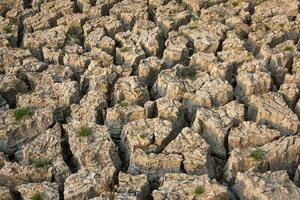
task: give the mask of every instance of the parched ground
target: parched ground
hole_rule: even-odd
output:
[[[123,200],[192,200],[196,199],[215,200],[300,200],[300,132],[299,128],[300,108],[300,4],[297,0],[90,0],[0,0],[0,200],[85,200],[89,199],[98,200],[118,199]]]

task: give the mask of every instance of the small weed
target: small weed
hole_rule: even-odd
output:
[[[251,152],[250,156],[253,160],[258,161],[262,160],[264,156],[264,155],[263,151],[259,150],[255,150]]]
[[[189,28],[193,30],[193,29],[197,29],[199,27],[197,25],[191,24]]]
[[[197,186],[194,190],[194,194],[196,195],[200,195],[204,193],[205,191],[203,187],[201,186]]]
[[[190,25],[189,23],[189,27],[190,29],[194,29],[198,28],[198,26],[196,22],[197,21],[191,21]]]
[[[246,33],[240,33],[238,36],[240,40],[245,41],[246,41],[248,36],[247,35]]]
[[[286,51],[293,51],[293,47],[288,45],[289,46],[287,46],[283,49]]]
[[[196,21],[200,19],[196,16],[194,14],[191,19],[192,21]]]
[[[192,80],[196,80],[197,78],[196,74],[189,73],[187,77],[188,79]]]
[[[142,139],[145,139],[146,137],[146,135],[144,134],[142,134],[138,136]]]
[[[175,15],[173,14],[171,14],[167,16],[166,19],[172,22],[175,20]]]
[[[44,169],[49,167],[52,163],[52,161],[47,159],[39,159],[34,161],[34,166],[37,168]]]
[[[192,70],[188,70],[184,72],[183,77],[184,78],[186,78],[192,80],[196,80],[197,79],[196,72],[194,69]]]
[[[12,33],[12,26],[13,25],[10,24],[6,25],[3,29],[4,33],[7,34]]]
[[[51,45],[49,49],[57,50],[60,49],[64,48],[65,44],[64,46],[64,43],[60,42],[57,46],[52,46],[51,48]]]
[[[33,115],[33,111],[29,108],[25,107],[21,108],[18,108],[14,111],[13,116],[16,121],[19,121],[27,117],[31,117]]]
[[[180,12],[181,10],[181,5],[180,7],[181,4],[177,6],[174,8],[175,13],[176,12]]]
[[[81,127],[78,132],[78,136],[80,137],[84,137],[88,136],[92,134],[92,129],[87,127]]]
[[[184,36],[183,32],[181,31],[176,32],[178,33],[178,36]]]
[[[203,165],[201,164],[197,164],[196,169],[202,169],[203,167]]]
[[[33,194],[30,198],[30,200],[43,200],[42,194],[39,192],[37,192]]]
[[[224,16],[225,18],[225,14],[223,13],[219,13],[218,16],[223,18]]]
[[[14,167],[12,167],[11,170],[13,173],[18,173],[18,170]]]
[[[78,44],[80,44],[80,39],[79,35],[73,32],[72,32],[68,34],[68,37],[71,43]]]
[[[127,52],[131,49],[128,47],[123,47],[119,50],[122,52]]]
[[[125,101],[123,101],[120,103],[121,107],[127,107],[129,105],[127,101],[123,100]]]
[[[239,4],[239,2],[235,1],[237,2],[233,2],[232,5],[234,7],[238,6]]]
[[[34,93],[34,88],[31,87],[30,86],[26,92],[26,94],[30,94]]]

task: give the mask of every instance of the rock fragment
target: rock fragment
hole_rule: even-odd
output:
[[[170,68],[176,64],[180,63],[183,64],[187,64],[187,60],[189,55],[188,42],[188,40],[182,35],[181,35],[177,32],[171,31],[173,32],[169,32],[168,37],[168,38],[165,44],[166,48],[164,51],[163,58],[162,58],[165,62],[166,67]]]
[[[5,161],[3,165],[0,170],[1,184],[1,185],[9,187],[14,187],[19,185],[32,183],[46,181],[50,182],[52,178],[53,174],[52,172],[53,168],[51,166],[47,165],[46,165],[42,167],[38,167],[34,165],[21,165],[15,162],[13,163]]]
[[[190,17],[190,13],[189,11],[184,9],[184,7],[178,4],[174,1],[170,1],[168,4],[164,5],[158,7],[156,11],[155,20],[156,25],[162,30],[163,34],[167,35],[169,31],[174,30],[176,30],[181,26],[187,23]]]
[[[67,29],[63,26],[59,26],[48,30],[42,31],[42,30],[31,33],[25,34],[23,41],[23,44],[25,48],[29,48],[33,50],[34,54],[35,55],[40,58],[42,58],[42,54],[41,49],[43,46],[47,46],[55,48],[63,48],[66,37]]]
[[[289,179],[288,175],[285,171],[281,171],[261,173],[257,172],[249,171],[245,173],[238,173],[236,180],[236,183],[233,188],[239,198],[246,199],[254,199],[252,198],[261,199],[281,199],[285,198],[297,200],[300,194],[300,189]]]
[[[146,112],[144,108],[140,106],[136,105],[130,105],[126,102],[123,102],[123,103],[115,105],[114,107],[110,108],[107,109],[106,120],[106,125],[108,128],[110,134],[113,139],[120,139],[120,135],[124,124],[133,121],[146,118]]]
[[[244,63],[243,63],[241,67],[239,67],[237,71],[238,73],[236,80],[237,85],[234,90],[234,95],[240,100],[245,103],[248,103],[251,95],[258,95],[263,94],[268,92],[272,89],[272,85],[273,81],[270,73],[268,72],[266,63],[262,60],[254,60],[256,61],[252,61]]]
[[[44,182],[41,183],[32,183],[18,186],[17,189],[20,192],[23,199],[34,199],[39,198],[52,200],[57,199],[59,198],[58,187],[58,186],[56,183]]]
[[[108,129],[104,126],[98,125],[91,123],[82,124],[78,121],[74,121],[70,123],[63,125],[63,127],[67,135],[71,150],[74,156],[75,161],[79,164],[80,167],[93,168],[109,168],[116,169],[120,167],[120,160],[116,148],[114,144],[110,139]]]
[[[78,121],[89,123],[88,122],[99,124],[104,122],[105,112],[106,107],[107,109],[107,103],[105,95],[98,93],[94,91],[90,91],[80,100],[80,104],[73,104],[70,106],[72,118]]]
[[[148,153],[156,153],[161,152],[164,148],[172,139],[176,137],[176,132],[174,132],[172,124],[166,120],[162,120],[158,118],[153,118],[155,119],[150,119],[138,120],[130,122],[123,127],[123,131],[121,137],[121,141],[125,149],[129,161],[131,153],[133,153],[136,149],[142,149]]]
[[[224,176],[228,182],[233,182],[238,172],[245,172],[252,168],[256,171],[262,172],[271,171],[285,170],[291,175],[295,173],[295,170],[299,163],[299,136],[291,136],[289,137],[284,137],[272,142],[266,144],[260,147],[249,147],[245,149],[241,149],[237,148],[232,151],[226,165],[224,169]]]
[[[123,1],[116,4],[109,10],[110,15],[116,16],[124,25],[126,29],[129,29],[134,26],[135,22],[139,20],[146,20],[148,17],[147,7],[147,3],[143,1],[137,0],[133,1],[125,0],[127,1]]]
[[[149,177],[150,182],[156,181],[165,174],[168,173],[180,173],[181,171],[181,164],[183,160],[183,159],[182,155],[174,154],[163,154],[165,153],[156,154],[152,153],[148,154],[142,150],[141,149],[137,149],[132,153],[128,170],[129,173],[134,175],[145,174]]]
[[[250,99],[248,113],[248,117],[254,121],[258,122],[258,123],[267,125],[272,128],[274,128],[280,131],[285,134],[292,134],[297,132],[299,127],[299,121],[296,115],[287,105],[281,95],[277,93],[270,92],[259,96],[252,95]]]
[[[268,143],[273,141],[279,138],[281,135],[279,131],[267,128],[265,125],[260,125],[254,122],[244,122],[240,124],[240,126],[231,130],[228,137],[228,143],[229,151],[231,151],[236,148],[243,148],[261,146]]]
[[[152,86],[156,80],[159,73],[163,67],[163,61],[158,58],[154,56],[141,60],[141,61],[137,69],[137,76],[148,86]]]
[[[88,169],[84,168],[80,169],[77,173],[70,175],[65,182],[64,187],[64,198],[68,200],[83,199],[88,199],[99,196],[102,193],[107,192],[112,190],[112,186],[116,179],[116,177],[117,173],[116,173],[115,169],[108,167],[107,168],[97,169]]]
[[[156,97],[167,97],[176,100],[182,99],[186,92],[192,93],[196,93],[199,91],[207,92],[211,100],[214,105],[223,105],[231,100],[233,96],[233,90],[231,85],[226,81],[221,80],[220,78],[216,78],[210,77],[207,73],[203,72],[195,71],[194,69],[185,67],[179,64],[171,69],[167,69],[160,72],[156,82],[152,88],[151,94]],[[202,96],[206,99],[208,97]],[[211,88],[215,88],[212,91]]]
[[[118,79],[117,83],[115,85],[112,98],[112,103],[115,104],[125,102],[129,104],[136,104],[141,106],[145,105],[143,104],[150,99],[148,91],[146,87],[140,82],[136,76],[132,76],[130,77],[126,77]]]
[[[48,129],[44,134],[39,135],[31,142],[23,145],[22,148],[15,153],[15,156],[18,161],[23,164],[27,164],[36,165],[36,167],[46,167],[51,167],[53,176],[55,180],[58,184],[63,185],[64,180],[71,174],[70,170],[68,166],[64,160],[62,153],[63,150],[61,144],[61,129],[57,123],[52,129]]]
[[[217,199],[229,199],[227,188],[223,186],[218,185],[215,181],[210,181],[207,175],[197,176],[182,174],[174,173],[168,173],[163,177],[161,186],[156,190],[154,190],[152,195],[154,200],[161,200],[173,198],[187,199],[194,198]]]
[[[197,111],[194,122],[193,121],[192,129],[200,134],[206,141],[211,147],[211,149],[212,153],[224,158],[225,158],[227,154],[227,150],[225,144],[225,138],[227,138],[228,134],[233,123],[232,119],[227,116],[221,116],[217,111],[201,108],[197,110]]]
[[[119,183],[118,187],[116,191],[120,196],[122,195],[126,195],[130,196],[127,198],[134,197],[137,199],[144,199],[149,198],[150,190],[149,183],[148,185],[147,177],[144,175],[140,175],[134,176],[120,172],[118,177]]]
[[[214,163],[211,157],[210,148],[205,141],[198,133],[194,132],[189,128],[184,128],[174,140],[170,143],[166,147],[163,152],[171,154],[171,153],[175,154],[179,154],[183,155],[184,160],[183,161],[183,167],[187,174],[194,175],[209,174],[212,178],[214,175]]]
[[[183,127],[185,123],[185,121],[183,112],[183,108],[182,104],[178,101],[169,99],[170,98],[163,97],[161,98],[160,98],[155,101],[155,105],[156,109],[155,113],[157,113],[157,117],[164,120],[168,120],[171,121],[174,127],[174,128],[179,129]]]

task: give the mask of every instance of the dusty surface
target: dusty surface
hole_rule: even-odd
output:
[[[300,3],[296,0],[80,0],[0,0],[0,199],[99,200],[105,199],[168,200],[191,199],[222,200],[252,199],[265,200],[300,199],[300,122]]]

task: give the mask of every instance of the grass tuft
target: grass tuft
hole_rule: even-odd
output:
[[[199,77],[196,76],[197,74],[196,70],[192,69],[191,70],[187,70],[183,72],[182,77],[182,78],[186,78],[191,80],[195,80]]]
[[[19,121],[27,117],[31,117],[33,115],[33,111],[29,108],[28,107],[24,107],[22,108],[18,108],[14,111],[13,116],[16,121]]]
[[[50,167],[50,166],[52,163],[52,161],[47,159],[39,159],[34,161],[34,165],[36,168],[43,169]]]
[[[125,101],[123,101],[120,103],[121,107],[126,107],[130,104],[128,102],[124,100]]]
[[[205,191],[203,187],[201,186],[197,186],[194,190],[194,194],[196,195],[200,195],[204,193]]]
[[[138,136],[142,139],[145,139],[146,137],[146,135],[144,134],[142,134]]]
[[[128,47],[123,47],[119,50],[122,52],[127,52],[131,49]]]
[[[30,200],[43,200],[42,194],[39,192],[37,192],[33,194],[30,198]]]
[[[189,73],[187,77],[188,79],[192,80],[196,80],[197,78],[196,74],[190,73]]]
[[[197,29],[198,27],[198,23],[197,25],[196,21],[191,21],[189,25],[189,28],[192,29]]]
[[[264,156],[264,154],[262,150],[255,150],[251,152],[250,156],[253,160],[258,161],[262,160]]]
[[[3,29],[4,33],[7,34],[12,33],[12,26],[13,25],[10,24],[6,25]]]
[[[81,127],[78,132],[78,136],[80,137],[84,137],[88,136],[92,134],[92,129],[88,127]]]
[[[286,51],[293,51],[293,47],[288,45],[289,46],[287,46],[283,49]]]
[[[196,169],[200,170],[201,169],[204,167],[202,164],[197,164]]]
[[[218,17],[224,18],[225,17],[225,13],[220,12],[218,15]]]
[[[80,44],[80,37],[77,33],[73,32],[70,32],[68,35],[69,41],[74,44]]]
[[[196,16],[194,14],[191,18],[192,21],[198,21],[200,19]]]
[[[239,5],[239,2],[236,1],[232,3],[232,6],[235,7]]]

